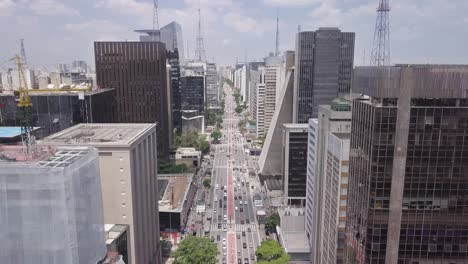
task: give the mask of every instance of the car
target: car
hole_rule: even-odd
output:
[[[217,235],[216,240],[219,241],[220,241],[220,235]]]
[[[244,264],[249,264],[249,262],[248,258],[245,258],[244,260]]]
[[[252,248],[253,248],[253,246],[252,242],[250,242],[249,247]]]
[[[223,208],[226,209],[226,204],[224,204]]]
[[[237,196],[234,196],[234,200],[237,200]]]
[[[227,255],[226,251],[223,251],[223,256],[226,256]]]
[[[252,254],[250,257],[251,257],[251,260],[255,260],[255,255]]]
[[[244,204],[247,205],[248,204],[247,201],[244,201]]]
[[[238,264],[242,264],[242,261],[239,257],[238,260]]]
[[[251,228],[250,227],[246,230],[249,232],[251,232]]]
[[[248,223],[249,225],[250,221],[247,217],[246,222],[247,225]]]
[[[241,201],[238,202],[240,203],[238,204],[243,205],[243,202]]]
[[[243,199],[242,198],[242,196],[238,196],[239,200]]]
[[[215,209],[212,211],[215,213],[218,211]]]
[[[238,207],[235,207],[236,212],[238,209]]]
[[[240,211],[241,212],[243,212],[243,208],[241,206]]]
[[[224,246],[226,243],[226,238],[224,236],[222,240]]]
[[[244,249],[247,248],[247,245],[244,241],[243,246]]]
[[[240,234],[238,232],[236,236],[237,236],[237,239],[240,239]]]
[[[223,230],[225,232],[227,232],[227,228],[225,226]]]
[[[245,237],[246,234],[243,230],[242,232],[242,236]]]
[[[227,215],[224,215],[224,220],[227,220]]]
[[[223,198],[224,202],[225,201],[227,200],[227,196],[225,195]]]
[[[218,229],[221,229],[221,223],[218,223]]]

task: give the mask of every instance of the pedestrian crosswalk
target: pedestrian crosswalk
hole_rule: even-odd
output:
[[[236,232],[248,232],[250,227],[250,229],[251,232],[257,231],[257,224],[235,224],[234,227]],[[230,224],[228,224],[224,223],[219,225],[217,224],[211,224],[210,226],[210,230],[213,231],[224,231],[224,229],[230,230]]]

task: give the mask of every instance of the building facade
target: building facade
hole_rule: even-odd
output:
[[[181,70],[178,50],[173,51],[167,51],[167,59],[170,66],[170,78],[169,82],[170,82],[172,109],[172,122],[173,128],[177,128],[177,131],[181,131],[182,127],[181,106],[181,93],[180,84]]]
[[[74,92],[37,92],[31,91],[29,94],[33,106],[32,117],[33,127],[41,127],[35,134],[36,138],[40,139],[79,123],[109,123],[113,122],[113,118],[115,103],[113,98],[115,94],[113,89],[101,89],[98,90],[80,93]],[[0,102],[3,106],[0,110],[0,126],[20,126],[21,122],[18,118],[18,109],[16,99],[14,95],[0,94]]]
[[[265,120],[265,84],[257,84],[254,90],[255,90],[253,102],[254,103],[253,110],[253,115],[256,122],[256,133],[257,137],[264,137],[266,133]]]
[[[308,123],[309,118],[316,118],[318,114],[318,107],[329,103],[338,96],[348,94],[350,90],[354,56],[354,33],[342,32],[337,28],[320,28],[316,31],[298,32],[296,40],[295,69],[293,119],[295,123]]]
[[[146,263],[161,264],[158,202],[159,196],[157,178],[157,146],[156,124],[80,124],[50,136],[41,141],[40,144],[47,145],[76,145],[93,146],[99,150],[99,161],[104,218],[105,223],[128,225],[130,245],[129,258],[131,264]]]
[[[126,41],[124,42],[95,42],[94,44],[97,84],[100,87],[111,87],[115,89],[115,99],[116,103],[115,107],[114,122],[121,123],[157,123],[158,137],[158,152],[159,158],[167,158],[169,154],[170,142],[169,137],[172,133],[171,128],[171,105],[168,99],[170,94],[167,87],[166,58],[166,49],[164,44],[159,42],[134,42]]]
[[[46,146],[36,147],[36,152],[32,155],[31,160],[24,160],[24,153],[21,146],[0,146],[0,216],[0,220],[4,227],[0,229],[0,236],[3,240],[0,249],[1,262],[7,264],[23,263],[28,264],[74,264],[89,263],[96,264],[105,258],[106,254],[101,187],[99,172],[98,154],[96,149],[87,147],[57,147]]]
[[[343,228],[344,221],[339,222],[335,216],[331,216],[334,212],[338,213],[341,210],[346,210],[346,206],[342,200],[345,200],[346,194],[341,194],[342,190],[345,192],[347,178],[336,177],[337,173],[343,177],[347,175],[346,169],[348,157],[342,154],[348,153],[346,145],[347,140],[344,135],[348,135],[351,131],[351,103],[343,99],[334,99],[331,105],[323,105],[319,106],[319,119],[309,119],[308,165],[307,172],[306,231],[311,249],[311,257],[312,263],[327,263],[336,261],[340,264],[343,260],[342,254],[343,246],[337,247],[342,241],[338,242],[338,237],[344,237],[344,231],[339,228]],[[333,170],[328,170],[333,163],[337,165]],[[338,143],[336,142],[340,142],[340,148],[336,147]],[[331,243],[324,243],[325,239]],[[335,138],[332,142],[329,137]],[[334,178],[335,180],[329,181]]]
[[[306,196],[307,154],[308,124],[284,124],[283,139],[283,150],[282,155],[283,159],[282,163],[283,169],[283,190],[284,196],[287,200],[287,204],[303,204]]]
[[[185,76],[181,78],[181,110],[197,110],[204,114],[205,108],[205,80],[204,76]]]
[[[468,162],[467,130],[468,124],[468,65],[401,65],[392,67],[359,67],[355,69],[353,89],[357,93],[367,95],[368,99],[354,100],[351,140],[348,197],[346,263],[384,263],[388,264],[407,263],[424,263],[459,264],[468,262],[468,219],[465,213],[468,209],[468,172],[465,167]]]
[[[207,63],[206,78],[206,100],[207,108],[211,108],[220,106],[219,105],[220,97],[218,74],[215,63]]]

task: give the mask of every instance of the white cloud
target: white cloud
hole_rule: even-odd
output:
[[[14,4],[13,0],[0,0],[0,17],[5,16],[9,16],[13,10],[14,6]]]
[[[270,6],[300,6],[311,5],[316,4],[321,2],[321,0],[262,0],[263,3]]]
[[[263,18],[259,20],[253,18],[236,12],[230,12],[223,16],[224,25],[240,33],[251,33],[257,35],[262,35],[263,33],[273,31],[275,28],[275,20]]]
[[[75,16],[80,14],[77,10],[70,7],[58,1],[54,0],[34,0],[29,3],[30,8],[33,12],[38,15],[51,16],[57,15],[70,16]]]
[[[75,34],[79,34],[86,39],[93,40],[122,40],[122,36],[129,30],[127,28],[110,21],[106,20],[92,19],[94,20],[87,20],[80,23],[69,23],[64,25],[64,29],[69,32],[73,32]]]

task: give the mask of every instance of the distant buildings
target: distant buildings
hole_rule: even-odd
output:
[[[219,106],[220,96],[220,92],[218,82],[219,82],[218,78],[218,74],[215,63],[207,63],[206,78],[206,107],[209,108],[217,107]]]
[[[265,84],[257,84],[255,88],[252,90],[254,90],[252,103],[252,115],[254,119],[256,122],[256,136],[259,137],[264,137],[266,128],[265,123]]]
[[[87,92],[38,92],[32,91],[29,93],[32,104],[32,116],[33,126],[41,128],[34,134],[39,139],[80,123],[109,123],[113,122],[113,113],[115,104],[114,99],[114,89],[100,89]],[[18,118],[18,109],[16,100],[14,95],[4,94],[0,94],[0,104],[4,105],[0,109],[0,126],[20,126],[20,121]]]
[[[28,264],[44,263],[57,264],[77,264],[86,263],[97,264],[106,257],[106,249],[102,209],[101,184],[99,176],[99,169],[98,154],[96,149],[87,147],[61,147],[39,146],[31,159],[26,160],[22,148],[18,146],[0,146],[0,222],[4,225],[0,230],[0,236],[2,240],[0,251],[1,262],[7,264],[23,263]]]
[[[156,124],[80,124],[50,136],[39,142],[44,145],[66,145],[70,146],[82,145],[96,147],[99,152],[99,163],[101,180],[102,196],[105,223],[112,224],[121,224],[128,225],[130,246],[129,259],[131,264],[144,263],[150,263],[161,264],[158,207],[157,202],[159,198],[157,179],[157,150],[156,145],[157,139]]]
[[[468,124],[468,66],[444,65],[399,65],[392,67],[357,67],[354,73],[353,92],[368,96],[353,101],[346,231],[346,263],[466,263],[468,259],[468,219],[465,212],[468,208],[468,173],[466,169],[468,162],[467,130]]]
[[[349,94],[350,90],[354,56],[354,33],[342,32],[337,28],[320,28],[316,31],[307,31],[297,33],[296,43],[295,64],[294,92],[293,109],[293,123],[308,123],[309,118],[316,118],[318,113],[318,106],[329,103],[338,96]]]
[[[19,73],[17,69],[9,69],[6,71],[1,73],[1,82],[3,87],[3,91],[13,91],[18,90],[21,86],[21,88],[25,88],[23,83],[22,82],[20,86],[19,75]],[[24,78],[25,78],[28,88],[29,89],[34,89],[35,79],[34,71],[26,68],[27,69],[23,69]]]
[[[94,42],[96,66],[97,85],[101,87],[111,87],[115,88],[115,97],[116,103],[114,121],[118,123],[157,123],[158,149],[158,157],[164,159],[168,158],[170,145],[170,135],[172,135],[172,106],[170,102],[170,92],[167,84],[166,75],[166,49],[164,44],[159,42],[134,42],[127,41],[123,42]]]
[[[331,105],[319,105],[319,119],[309,119],[309,128],[307,162],[306,225],[306,232],[311,250],[311,257],[312,263],[344,263],[344,245],[347,202],[347,190],[349,163],[349,140],[351,129],[351,105],[349,101],[337,99],[333,101]]]
[[[184,133],[192,131],[195,131],[199,133],[204,133],[205,131],[205,119],[203,113],[203,112],[196,110],[181,110],[182,123],[181,132]]]

